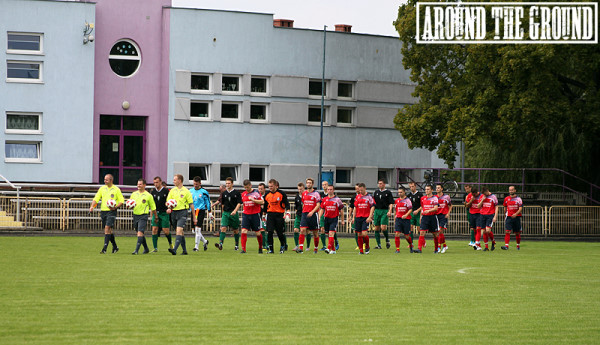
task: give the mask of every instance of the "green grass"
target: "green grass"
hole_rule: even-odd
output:
[[[160,253],[135,256],[130,255],[136,241],[134,237],[116,238],[121,249],[118,254],[98,255],[104,238],[40,237],[1,237],[0,242],[0,344],[112,344],[116,343],[275,344],[431,343],[442,344],[488,343],[497,344],[534,343],[543,344],[598,343],[600,328],[600,243],[524,242],[522,250],[475,252],[462,241],[449,241],[450,248],[445,255],[433,255],[431,238],[424,254],[409,254],[404,241],[399,255],[390,250],[373,250],[370,256],[357,256],[353,239],[343,239],[338,255],[312,254],[257,255],[255,238],[249,238],[249,253],[243,256],[232,250],[233,239],[228,237],[221,253],[210,244],[209,251],[174,257],[167,252],[165,237],[159,239]]]

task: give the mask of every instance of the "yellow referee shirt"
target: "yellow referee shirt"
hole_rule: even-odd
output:
[[[136,201],[136,205],[133,209],[133,214],[136,215],[148,214],[151,210],[152,211],[156,210],[156,207],[153,196],[149,192],[145,191],[142,193],[138,192],[140,191],[136,191],[131,194],[130,199]]]
[[[109,188],[105,185],[100,188],[99,189],[93,200],[97,203],[101,203],[101,211],[110,211],[110,207],[106,206],[107,201],[111,199],[115,200],[117,204],[124,202],[124,198],[119,188],[115,185]]]
[[[168,194],[167,201],[174,198],[177,202],[177,206],[172,210],[176,211],[177,210],[188,209],[189,205],[193,203],[193,198],[190,192],[186,187],[182,186],[181,188],[173,187]]]

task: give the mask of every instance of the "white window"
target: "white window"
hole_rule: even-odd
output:
[[[124,39],[115,43],[112,47],[109,54],[109,64],[114,73],[121,77],[126,78],[133,76],[139,69],[141,62],[141,55],[138,47],[132,40]]]
[[[35,54],[39,55],[43,53],[43,34],[39,33],[30,33],[12,32],[8,32],[7,49],[7,53],[18,54]]]
[[[211,106],[210,102],[206,101],[191,101],[190,104],[190,119],[193,120],[210,120],[210,110]]]
[[[354,99],[354,84],[351,82],[339,82],[338,85],[338,98],[341,99]]]
[[[41,142],[17,141],[5,141],[5,162],[30,163],[37,163],[41,162]]]
[[[336,170],[336,174],[335,181],[336,185],[347,185],[351,184],[351,169],[343,168],[339,168],[337,169]]]
[[[6,133],[25,134],[42,134],[42,113],[6,112],[6,126],[5,131]]]
[[[237,165],[221,165],[220,170],[220,180],[223,184],[225,182],[226,178],[230,177],[234,180],[234,184],[240,184],[238,180],[239,174],[239,166]]]
[[[251,94],[262,95],[266,95],[268,92],[268,78],[266,77],[252,77],[251,80],[251,91],[250,89]]]
[[[42,82],[42,62],[30,61],[15,61],[7,60],[7,82],[14,82],[37,83]]]
[[[190,164],[189,167],[189,176],[190,184],[192,184],[195,177],[197,176],[201,178],[203,184],[208,183],[209,179],[209,166],[205,164]]]
[[[321,107],[319,106],[309,106],[308,113],[308,123],[312,125],[320,125],[321,119]],[[327,126],[327,117],[328,107],[324,107],[323,112],[323,124]]]
[[[337,122],[338,126],[352,126],[353,124],[353,120],[354,116],[353,115],[354,111],[353,108],[345,108],[339,107],[337,110]]]
[[[379,169],[378,172],[378,181],[383,179],[388,187],[389,185],[390,187],[392,180],[391,182],[392,170],[390,169]]]
[[[250,166],[249,171],[249,180],[253,182],[261,182],[265,183],[266,181],[266,167],[262,166]]]
[[[229,93],[232,94],[238,94],[242,91],[241,84],[241,80],[240,76],[235,76],[226,75],[222,76],[222,92],[225,94]]]
[[[312,98],[321,98],[322,90],[322,80],[318,79],[320,80],[310,80],[309,83],[309,97]],[[327,98],[328,85],[328,81],[325,81],[325,84],[324,97]]]
[[[268,105],[266,104],[252,103],[250,109],[250,121],[253,122],[267,122],[267,117]]]
[[[240,112],[241,104],[239,103],[233,103],[223,102],[221,106],[221,120],[225,122],[228,121],[232,122],[236,122],[240,121],[241,117],[240,116]]]
[[[197,93],[206,93],[211,91],[211,76],[208,74],[192,74],[191,77],[191,91]]]

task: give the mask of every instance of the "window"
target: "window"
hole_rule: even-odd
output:
[[[7,81],[28,82],[42,82],[42,62],[22,61],[7,61]]]
[[[109,64],[114,73],[122,77],[130,77],[139,69],[141,58],[137,45],[132,40],[121,40],[114,44],[109,53]]]
[[[240,84],[240,77],[238,76],[223,76],[222,79],[222,91],[226,92],[235,93],[239,93],[241,89]]]
[[[353,83],[345,82],[339,82],[338,85],[338,97],[341,98],[347,98],[352,99],[353,97]]]
[[[41,162],[41,142],[30,142],[10,141],[6,141],[5,146],[5,162]]]
[[[338,108],[337,113],[337,121],[338,125],[352,125],[352,119],[353,109],[349,108]]]
[[[309,96],[321,97],[322,89],[322,81],[320,80],[310,80],[309,83]],[[325,82],[325,89],[324,96],[327,97],[327,82]]]
[[[250,167],[249,170],[249,180],[253,182],[265,182],[266,180],[266,168],[264,167]]]
[[[41,113],[6,113],[6,133],[33,134],[41,134]]]
[[[222,103],[221,116],[222,120],[239,120],[240,116],[239,115],[240,104],[238,103]]]
[[[378,172],[378,181],[382,179],[386,182],[386,185],[391,185],[391,171],[388,169],[379,169]]]
[[[350,184],[351,182],[351,170],[349,169],[336,169],[336,178],[335,183],[338,184]]]
[[[267,105],[265,104],[251,104],[250,113],[250,119],[255,121],[259,121],[263,122],[267,120]]]
[[[42,34],[36,33],[20,33],[8,32],[8,38],[7,53],[20,54],[42,54]]]
[[[251,80],[251,93],[261,93],[266,94],[267,92],[267,78],[263,77],[252,77]]]
[[[190,104],[190,118],[193,119],[209,119],[209,108],[210,110],[209,102],[204,102],[192,101]]]
[[[225,182],[226,178],[231,177],[236,183],[238,180],[238,166],[229,166],[225,165],[224,167],[223,164],[220,168],[220,181]]]
[[[209,180],[208,176],[208,172],[209,170],[207,165],[194,165],[190,164],[189,169],[189,178],[190,182],[192,182],[194,178],[194,177],[199,176],[203,182],[207,182]]]
[[[208,75],[204,75],[192,74],[191,77],[191,90],[194,91],[210,91],[210,76]]]
[[[311,123],[316,124],[320,124],[321,118],[321,108],[318,106],[312,106],[314,107],[309,107],[308,114],[308,122]],[[323,123],[326,124],[327,114],[327,108],[323,108]]]

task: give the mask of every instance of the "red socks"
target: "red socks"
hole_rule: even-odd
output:
[[[476,231],[475,236],[476,243],[480,243],[481,239],[481,228],[477,227]]]
[[[246,251],[247,235],[247,233],[242,233],[241,236],[241,242],[242,250],[245,251]]]
[[[395,237],[395,241],[396,249],[399,250],[400,246],[400,239],[399,237]]]
[[[517,245],[519,245],[521,240],[521,234],[520,232],[515,234],[516,240]]]
[[[368,235],[366,235],[363,240],[363,241],[366,245],[366,248],[369,249],[370,249],[370,240]]]
[[[256,237],[259,245],[259,249],[262,249],[263,239],[263,235],[260,233],[258,233]]]
[[[494,235],[492,231],[491,230],[490,228],[490,232],[488,234],[488,238],[491,239],[492,242],[495,243]]]
[[[421,250],[422,250],[423,246],[425,242],[425,237],[422,235],[419,236],[418,249]]]
[[[332,251],[336,250],[335,249],[335,241],[334,237],[329,237],[328,244],[328,249]]]
[[[305,238],[305,235],[304,234],[300,234],[299,237],[299,247],[302,251],[304,247]]]
[[[363,248],[363,238],[359,233],[358,238],[358,245],[360,253],[364,253]]]
[[[438,245],[439,241],[439,240],[437,236],[434,236],[434,251],[436,252],[438,251],[439,243]]]
[[[314,236],[314,248],[317,249],[319,248],[319,236]]]
[[[439,246],[440,248],[444,246],[445,246],[445,237],[443,233],[441,231],[438,236],[438,240]]]
[[[506,232],[505,235],[505,245],[508,246],[510,241],[510,232]]]

